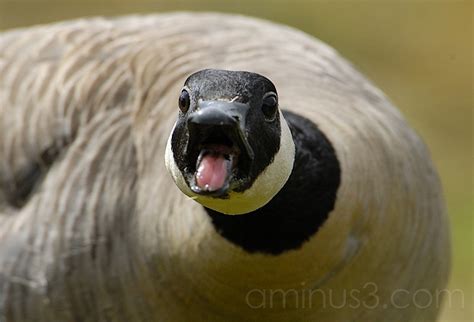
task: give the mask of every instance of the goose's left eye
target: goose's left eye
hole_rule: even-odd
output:
[[[278,106],[278,101],[277,97],[275,93],[268,93],[263,99],[262,107],[262,111],[267,121],[273,121],[275,118],[277,112]]]
[[[184,113],[186,113],[189,108],[190,104],[190,96],[187,90],[183,89],[181,93],[178,101],[180,110]]]

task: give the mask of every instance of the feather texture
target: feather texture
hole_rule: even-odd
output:
[[[0,321],[396,321],[435,320],[441,302],[437,301],[421,310],[412,299],[416,291],[425,289],[434,296],[446,285],[449,263],[449,240],[444,204],[439,181],[425,146],[383,94],[331,48],[308,35],[288,27],[246,17],[217,14],[179,13],[109,19],[86,19],[10,31],[0,35]],[[177,101],[183,81],[190,74],[205,67],[253,71],[269,77],[277,87],[282,107],[313,120],[333,144],[340,162],[342,177],[335,208],[321,230],[299,249],[276,256],[248,253],[219,236],[202,207],[182,194],[165,171],[164,159],[166,142],[177,115]],[[349,291],[358,289],[357,302],[350,302]],[[272,291],[272,308],[267,302]],[[287,295],[278,297],[279,289]]]

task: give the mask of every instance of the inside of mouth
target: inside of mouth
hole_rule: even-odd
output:
[[[203,130],[201,133],[195,133],[195,138],[199,138],[199,143],[194,143],[196,147],[194,181],[195,192],[202,193],[211,193],[215,192],[220,193],[226,193],[230,183],[233,173],[236,168],[239,159],[240,149],[234,142],[229,133],[227,128],[221,127],[211,127]]]
[[[225,146],[214,145],[202,149],[197,160],[195,178],[196,185],[198,186],[201,191],[212,192],[224,189],[228,183],[232,170],[232,163],[233,155],[229,148]]]

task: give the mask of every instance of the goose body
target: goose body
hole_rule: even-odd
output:
[[[331,48],[308,35],[288,27],[246,17],[217,14],[179,13],[109,19],[86,19],[10,31],[0,34],[0,321],[435,321],[449,272],[449,235],[440,184],[426,147],[384,95]],[[268,130],[278,127],[273,142],[264,144],[264,124],[245,134],[255,160],[264,160],[245,185],[239,186],[239,176],[221,154],[231,154],[217,149],[205,161],[229,177],[202,177],[194,189],[178,159],[187,156],[171,136],[179,130],[183,85],[192,99],[201,85],[201,110],[238,104],[260,107],[268,92],[277,92],[278,110],[269,117]],[[256,93],[256,85],[248,90],[260,104],[218,95],[211,97],[204,81],[215,81],[216,73],[235,76],[240,71],[250,71],[253,79],[266,78],[275,88]],[[237,89],[229,81],[216,82],[217,94]],[[241,145],[237,165],[241,166],[245,146]],[[197,72],[194,85],[185,81]],[[198,162],[195,171],[206,167]],[[249,82],[235,82],[245,88]],[[209,69],[222,72],[199,73]],[[198,105],[190,105],[190,115]]]

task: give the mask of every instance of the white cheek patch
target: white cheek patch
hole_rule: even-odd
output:
[[[286,121],[280,111],[281,132],[280,143],[280,148],[274,157],[273,162],[266,167],[256,179],[250,188],[242,192],[230,192],[228,199],[213,198],[211,197],[198,195],[191,191],[175,162],[171,146],[171,134],[168,140],[165,154],[166,166],[180,190],[185,194],[206,207],[225,214],[236,215],[251,212],[265,205],[280,191],[287,181],[292,171],[295,155],[295,147],[291,133]]]

